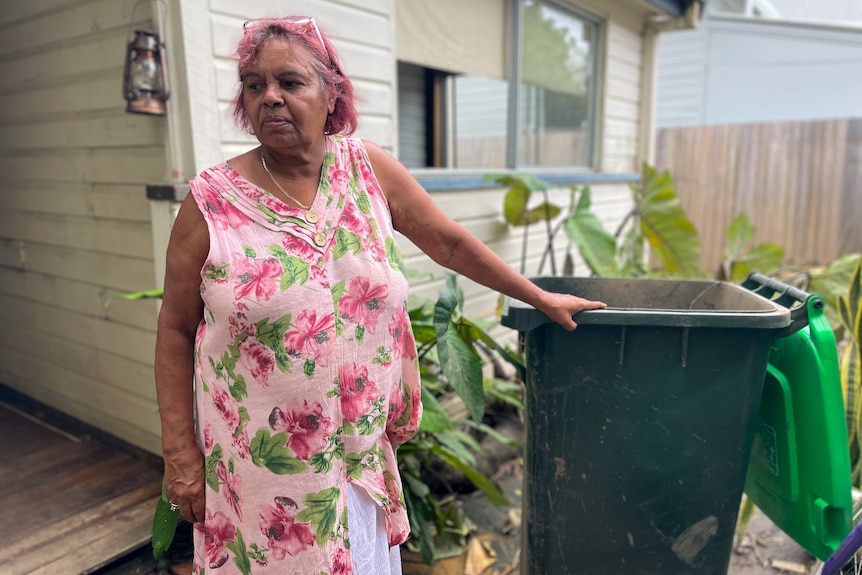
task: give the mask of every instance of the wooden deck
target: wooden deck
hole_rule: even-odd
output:
[[[91,431],[0,386],[0,538],[0,573],[7,575],[39,574],[66,575],[90,573],[149,542],[155,504],[160,494],[161,472],[154,458],[136,457],[126,450],[95,439]]]

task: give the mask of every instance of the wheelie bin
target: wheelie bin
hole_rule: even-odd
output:
[[[521,575],[580,574],[725,575],[729,561],[735,524],[753,440],[770,349],[775,341],[795,330],[789,309],[738,285],[709,281],[543,277],[532,280],[545,289],[605,301],[608,309],[583,312],[577,315],[578,329],[568,333],[534,308],[510,300],[501,322],[521,333],[526,357],[525,446]]]
[[[825,303],[819,295],[806,293],[758,273],[752,273],[742,286],[791,309],[792,333],[777,340],[770,351],[753,445],[744,490],[747,496],[778,526],[815,557],[825,561],[834,553],[851,527],[853,511],[850,458],[836,342],[825,313]]]

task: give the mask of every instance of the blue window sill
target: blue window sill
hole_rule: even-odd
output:
[[[442,191],[469,190],[487,188],[499,188],[500,185],[492,181],[482,181],[486,174],[525,173],[550,183],[563,185],[606,184],[625,184],[639,181],[642,175],[638,172],[622,173],[608,173],[530,170],[490,170],[478,172],[474,171],[440,170],[411,170],[412,174],[424,189],[428,191]]]

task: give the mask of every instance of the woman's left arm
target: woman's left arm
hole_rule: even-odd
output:
[[[605,304],[571,295],[544,291],[512,268],[494,252],[442,211],[405,167],[389,153],[371,142],[364,142],[376,176],[389,203],[394,227],[437,263],[492,289],[533,306],[568,330],[573,330],[577,326],[571,317],[580,311],[604,308]]]

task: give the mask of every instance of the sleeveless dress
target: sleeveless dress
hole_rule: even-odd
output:
[[[397,548],[410,532],[394,450],[417,432],[421,415],[420,386],[416,348],[407,311],[408,284],[402,271],[389,209],[360,139],[328,137],[319,188],[310,210],[292,207],[242,177],[226,163],[204,171],[191,182],[191,192],[208,225],[211,249],[201,271],[204,317],[197,330],[195,350],[195,395],[198,441],[206,460],[206,522],[195,525],[195,574],[367,575],[357,564],[375,565],[374,573],[387,573],[367,548],[376,539],[393,548],[392,565],[398,564]],[[354,531],[365,536],[351,544]]]

